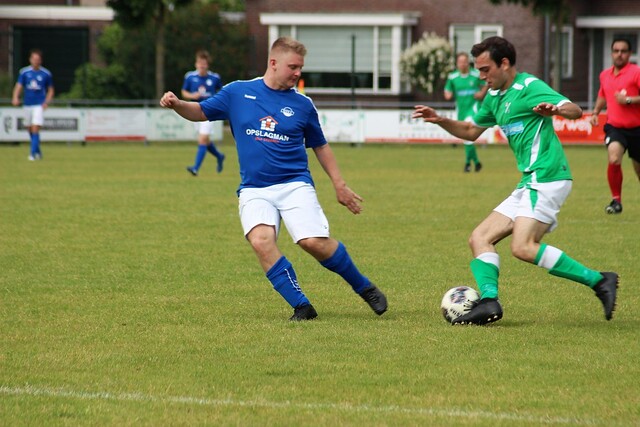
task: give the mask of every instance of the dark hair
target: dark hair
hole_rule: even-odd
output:
[[[500,65],[503,58],[507,58],[512,66],[516,64],[516,51],[514,46],[510,42],[503,38],[498,36],[494,36],[486,39],[481,42],[474,45],[471,51],[472,55],[477,58],[481,54],[488,51],[490,57],[496,64]]]
[[[199,59],[204,59],[209,63],[211,63],[211,57],[208,51],[204,50],[198,50],[196,53],[196,60]]]
[[[617,37],[612,41],[611,48],[612,49],[613,49],[613,45],[618,42],[623,42],[627,44],[629,50],[632,51],[632,48],[630,40],[626,38],[622,37]]]
[[[29,52],[29,56],[31,56],[33,54],[38,54],[41,58],[43,57],[42,50],[38,48],[31,48]]]

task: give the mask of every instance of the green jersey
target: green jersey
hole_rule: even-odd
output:
[[[453,93],[456,101],[457,113],[458,120],[465,120],[473,116],[478,110],[479,102],[474,98],[474,94],[480,90],[486,83],[480,79],[478,70],[471,68],[468,74],[462,74],[458,71],[454,71],[448,75],[445,85],[445,91]]]
[[[533,108],[543,101],[559,106],[570,101],[534,76],[526,73],[517,73],[513,83],[507,91],[489,90],[478,113],[474,115],[473,122],[480,127],[491,127],[497,124],[501,127],[516,158],[518,169],[523,175],[517,187],[520,188],[538,182],[549,182],[573,179],[561,144],[554,130],[552,118],[542,116],[534,112]]]

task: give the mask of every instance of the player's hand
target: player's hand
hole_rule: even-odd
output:
[[[592,114],[590,117],[590,124],[593,126],[598,126],[599,122],[598,114]]]
[[[626,102],[627,94],[626,89],[622,89],[622,90],[615,92],[614,95],[617,103],[622,105],[626,104]]]
[[[172,109],[176,107],[180,101],[176,95],[173,92],[169,91],[164,93],[164,94],[160,100],[160,106],[167,108],[171,108]]]
[[[440,119],[440,118],[433,108],[426,106],[422,105],[418,105],[414,107],[414,111],[411,118],[418,119],[422,118],[426,122],[435,122]]]
[[[543,102],[533,108],[533,111],[543,116],[552,116],[558,114],[558,109],[557,105],[549,103]]]
[[[357,214],[361,213],[362,209],[360,202],[364,201],[359,195],[353,192],[348,186],[344,185],[337,188],[336,189],[337,198],[340,204],[348,208],[353,214]]]
[[[13,98],[12,101],[12,105],[17,106],[21,105],[20,104],[20,100],[17,98]]]

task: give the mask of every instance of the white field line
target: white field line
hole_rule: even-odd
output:
[[[84,400],[102,400],[136,402],[171,403],[212,407],[229,406],[263,408],[271,409],[288,408],[307,410],[321,410],[360,413],[395,413],[422,416],[432,416],[471,419],[485,419],[549,425],[557,424],[566,425],[595,425],[604,424],[602,420],[546,416],[537,416],[520,413],[477,411],[472,411],[461,409],[441,409],[425,407],[405,407],[393,405],[385,406],[365,405],[356,405],[337,403],[304,403],[288,401],[277,402],[262,400],[247,400],[202,398],[186,396],[161,396],[138,393],[121,393],[77,391],[51,387],[27,385],[18,387],[14,386],[0,385],[0,395],[29,396],[38,396]]]

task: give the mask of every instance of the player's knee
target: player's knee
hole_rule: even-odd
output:
[[[512,241],[510,249],[513,256],[518,259],[528,262],[534,262],[536,253],[534,246],[529,244],[524,244]]]

